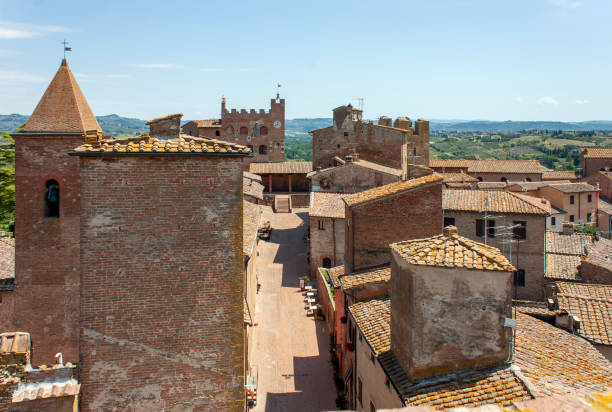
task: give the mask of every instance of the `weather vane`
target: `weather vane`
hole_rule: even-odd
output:
[[[276,99],[278,100],[280,97],[280,90],[281,84],[277,84],[277,94]]]
[[[64,48],[63,56],[65,60],[66,57],[66,52],[68,51],[72,51],[72,48],[66,46],[70,43],[68,43],[65,38],[64,41],[60,43],[63,44]]]

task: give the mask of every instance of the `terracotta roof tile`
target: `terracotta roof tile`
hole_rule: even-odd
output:
[[[359,302],[349,306],[348,310],[369,345],[377,356],[381,353],[390,350],[391,341],[390,334],[390,299],[386,296],[385,298]]]
[[[252,252],[257,235],[261,216],[261,211],[260,206],[247,201],[243,201],[243,251],[245,255],[250,256]]]
[[[538,160],[506,160],[488,159],[486,160],[467,160],[468,164],[468,173],[522,173],[520,174],[529,173],[541,173],[545,170]]]
[[[345,205],[342,199],[343,195],[338,193],[320,192],[313,191],[311,194],[309,215],[313,217],[344,218],[345,216]]]
[[[246,196],[250,196],[263,201],[263,195],[264,187],[260,180],[251,179],[243,175],[243,194]]]
[[[608,215],[612,215],[612,203],[610,203],[600,198],[598,200],[598,210],[608,214]]]
[[[182,118],[183,114],[181,113],[177,113],[175,114],[170,114],[152,119],[146,122],[146,125],[150,125],[154,123],[156,123],[160,121],[178,117]]]
[[[370,269],[354,272],[345,275],[340,278],[341,288],[345,290],[373,283],[388,283],[391,275],[391,269],[389,265],[384,267],[372,268]]]
[[[612,148],[583,148],[582,151],[584,157],[587,158],[612,158]]]
[[[561,282],[556,282],[558,308],[580,319],[580,326],[577,333],[595,344],[612,345],[612,285],[584,284]]]
[[[477,188],[480,190],[496,190],[505,189],[508,185],[508,183],[504,182],[480,182],[480,180],[477,184]]]
[[[417,188],[421,186],[442,181],[442,176],[435,173],[433,174],[414,179],[395,182],[354,194],[346,195],[344,198],[346,202],[349,206],[353,206],[383,197],[399,193]]]
[[[243,177],[246,178],[253,180],[255,180],[261,183],[262,183],[262,177],[259,175],[245,171],[243,173]]]
[[[15,239],[6,237],[0,237],[0,279],[5,279],[14,278],[15,268]]]
[[[526,314],[543,316],[548,317],[553,317],[560,312],[557,310],[552,310],[548,309],[547,303],[542,301],[536,301],[515,300],[513,303],[513,307],[518,311]]]
[[[515,357],[515,362],[521,369],[522,374],[527,378],[538,392],[537,396],[545,396],[557,394],[572,394],[604,391],[612,387],[612,364],[596,349],[588,342],[561,329],[527,315],[518,313],[517,318]]]
[[[468,168],[468,161],[465,159],[429,159],[429,166],[432,168]]]
[[[0,333],[0,353],[25,353],[29,352],[30,348],[30,334],[25,332],[7,332],[3,333]]]
[[[453,183],[474,182],[478,182],[478,179],[475,178],[471,176],[461,172],[462,173],[443,173],[443,181],[446,183]]]
[[[208,119],[204,120],[194,120],[190,121],[190,123],[194,123],[198,128],[218,128],[222,126],[221,120],[219,119]]]
[[[445,228],[443,234],[429,238],[398,242],[390,245],[403,259],[412,264],[417,265],[437,266],[451,268],[456,267],[469,269],[499,271],[514,271],[515,269],[503,254],[498,249],[458,235],[456,227],[450,226]]]
[[[391,167],[377,163],[365,160],[365,159],[358,158],[354,159],[352,163],[357,166],[366,168],[380,172],[400,177],[402,176],[402,170]],[[350,162],[346,163],[350,165]]]
[[[589,235],[577,233],[568,234],[564,234],[560,232],[550,231],[546,231],[546,252],[549,253],[573,255],[582,256],[586,255],[586,247],[592,244],[593,241],[591,236]]]
[[[546,265],[545,278],[550,279],[576,280],[580,279],[578,268],[581,262],[581,256],[577,255],[567,255],[563,254],[547,253],[546,256]]]
[[[541,203],[541,199],[532,198],[512,192],[498,191],[462,190],[445,190],[443,193],[443,210],[475,212],[484,212],[518,214],[524,214],[547,215],[550,213],[550,203]]]
[[[587,246],[588,255],[582,261],[598,267],[604,270],[612,271],[612,241],[606,238],[600,237],[599,240]]]
[[[93,154],[112,153],[171,153],[212,154],[228,154],[247,155],[251,153],[248,147],[215,139],[201,138],[181,134],[180,137],[171,139],[159,139],[145,135],[134,137],[111,139],[104,139],[95,144],[85,144],[73,149],[75,153],[80,154],[89,153]]]
[[[249,172],[256,174],[306,174],[312,171],[312,162],[270,162],[260,163],[254,162],[249,164]]]
[[[85,97],[68,66],[67,61],[64,59],[56,74],[24,127],[24,132],[57,132],[82,133],[91,130],[102,131]]]
[[[346,273],[346,271],[344,265],[340,265],[340,266],[333,267],[328,269],[326,269],[328,274],[330,278],[331,285],[335,288],[339,288],[341,285],[339,277],[344,274]]]
[[[572,180],[577,179],[576,172],[574,171],[545,171],[547,172],[543,172],[542,177],[543,180]]]
[[[573,193],[590,192],[594,192],[599,190],[591,185],[581,182],[576,183],[548,183],[547,186],[555,189],[565,193]]]

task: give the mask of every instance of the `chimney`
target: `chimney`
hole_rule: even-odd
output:
[[[431,238],[405,241],[392,244],[392,270],[389,288],[391,300],[391,350],[403,366],[412,382],[462,369],[484,367],[501,364],[507,359],[512,322],[506,322],[506,318],[511,318],[512,290],[512,274],[515,269],[501,252],[458,235],[456,226],[447,226],[442,234]],[[457,261],[457,256],[465,256],[465,260]]]
[[[415,123],[415,133],[420,136],[423,137],[428,137],[429,135],[429,121],[425,120],[426,119],[419,118]]]
[[[563,222],[562,227],[562,233],[566,235],[570,235],[574,233],[574,227],[573,223],[569,222]]]
[[[405,116],[398,116],[394,122],[394,127],[407,130],[411,129],[412,126],[412,122],[409,117]]]
[[[97,130],[89,130],[85,132],[85,143],[88,144],[94,145],[98,143],[102,138],[102,132]]]
[[[348,155],[344,157],[344,160],[348,163],[352,163],[353,161],[353,157],[354,156]]]
[[[387,126],[391,127],[392,125],[392,120],[390,117],[386,116],[381,116],[378,121],[378,125]]]
[[[180,134],[180,129],[181,121],[183,114],[179,113],[180,114],[172,114],[162,117],[153,119],[148,121],[145,125],[149,125],[150,129],[149,136],[164,139],[178,138]]]

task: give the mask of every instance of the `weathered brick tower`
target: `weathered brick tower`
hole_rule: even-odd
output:
[[[80,310],[81,410],[86,411],[116,410],[169,411],[244,411],[245,394],[244,390],[242,200],[242,160],[250,154],[246,146],[183,135],[163,141],[146,135],[141,137],[99,141],[84,145],[74,151],[80,157],[81,197],[81,285]],[[181,117],[173,116],[177,126]]]
[[[29,332],[32,338],[33,364],[52,363],[56,352],[62,352],[66,361],[78,362],[79,258],[79,239],[80,187],[78,159],[67,155],[73,148],[83,143],[85,132],[101,133],[101,129],[64,58],[59,69],[21,133],[15,134],[15,186],[16,190],[15,225],[16,240],[15,269],[15,289],[0,307],[0,331],[20,330]]]

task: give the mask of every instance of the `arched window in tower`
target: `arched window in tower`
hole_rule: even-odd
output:
[[[331,268],[331,259],[327,257],[324,257],[322,261],[322,267],[325,268]]]
[[[503,177],[499,180],[502,182],[506,183],[507,182],[507,178],[505,177]]]
[[[215,131],[215,136],[219,137],[220,135],[220,131],[218,130]]]
[[[264,145],[260,145],[259,148],[259,154],[263,155],[267,154],[267,146]]]
[[[60,200],[59,185],[56,180],[51,179],[46,182],[45,187],[45,203],[44,216],[48,218],[59,218],[59,210]]]
[[[261,136],[265,136],[268,135],[268,130],[266,126],[261,126],[260,129],[260,134]]]
[[[241,136],[246,136],[248,133],[248,128],[244,126],[243,126],[238,130],[241,132],[239,132]]]

